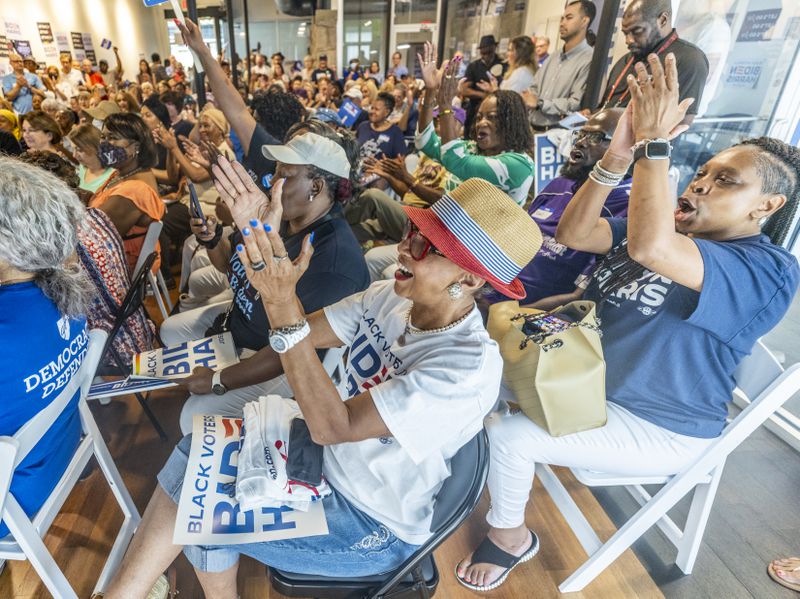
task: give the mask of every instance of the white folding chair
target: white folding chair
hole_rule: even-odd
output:
[[[743,360],[735,375],[738,393],[749,398],[750,403],[724,430],[694,462],[674,476],[625,476],[573,468],[572,472],[579,481],[588,486],[623,486],[642,507],[606,542],[602,543],[566,489],[548,465],[537,465],[536,474],[589,556],[588,560],[559,586],[561,592],[577,592],[584,588],[649,529],[656,524],[677,549],[676,565],[686,574],[691,574],[699,550],[726,459],[739,445],[800,389],[800,362],[784,370],[760,341],[754,348],[752,354]],[[693,496],[685,527],[681,530],[668,515],[668,511],[693,489]],[[650,495],[643,485],[663,484],[657,493]]]
[[[166,283],[159,268],[155,275],[151,271],[148,275],[148,279],[159,309],[164,319],[168,317],[173,308]],[[135,279],[136,275],[139,271],[143,262],[150,253],[154,252],[164,223],[157,221],[152,221],[149,226],[136,264],[133,273],[131,273],[131,280]]]
[[[101,355],[107,335],[104,331],[92,330],[88,350],[79,371],[53,402],[22,426],[13,437],[0,437],[0,512],[11,533],[0,540],[0,563],[6,560],[29,560],[51,594],[60,599],[77,599],[77,595],[45,546],[43,538],[75,485],[90,458],[94,455],[124,515],[124,520],[95,587],[95,593],[106,587],[117,570],[135,530],[140,522],[140,516],[123,482],[85,400]],[[25,458],[69,403],[78,389],[80,389],[79,411],[82,425],[83,437],[70,463],[53,491],[32,520],[22,509],[9,487],[16,468]]]

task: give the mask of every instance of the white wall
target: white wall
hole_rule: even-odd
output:
[[[149,56],[152,52],[160,52],[163,58],[168,52],[167,34],[162,12],[169,4],[148,8],[139,0],[0,0],[0,34],[5,33],[4,21],[13,21],[20,25],[21,39],[30,41],[33,55],[37,61],[45,61],[49,64],[58,64],[58,57],[52,58],[46,56],[38,33],[37,22],[49,22],[53,32],[74,32],[91,33],[97,60],[105,58],[113,69],[114,63],[113,51],[99,47],[103,38],[108,38],[118,47],[127,78],[133,78],[138,71],[139,57]],[[0,58],[0,70],[8,70],[8,62]]]

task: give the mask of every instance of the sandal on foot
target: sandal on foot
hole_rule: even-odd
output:
[[[473,553],[470,565],[481,563],[486,563],[505,568],[498,578],[489,584],[481,586],[471,584],[458,575],[458,563],[455,568],[455,575],[459,583],[469,589],[483,592],[495,589],[501,585],[516,566],[533,558],[539,550],[539,541],[537,536],[533,531],[529,531],[531,535],[531,546],[520,556],[516,556],[501,549],[487,537],[480,544]]]
[[[800,593],[800,584],[790,582],[780,577],[777,573],[773,564],[775,562],[768,564],[767,570],[770,577],[777,583],[784,587],[792,590]],[[800,572],[800,566],[789,571],[796,572]]]

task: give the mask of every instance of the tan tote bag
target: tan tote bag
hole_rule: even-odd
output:
[[[490,308],[487,328],[490,335],[498,344],[504,362],[503,382],[510,389],[521,409],[530,419],[556,437],[600,427],[606,424],[605,365],[600,338],[599,320],[595,314],[595,303],[590,301],[574,301],[549,312],[519,307],[517,300],[493,304]]]

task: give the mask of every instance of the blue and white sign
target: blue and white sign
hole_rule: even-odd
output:
[[[338,112],[338,114],[342,122],[343,126],[348,128],[352,127],[356,120],[363,110],[355,104],[350,98],[345,98]]]
[[[565,161],[564,157],[559,153],[557,146],[548,139],[547,134],[534,135],[534,148],[535,172],[534,193],[536,197],[545,186],[558,176],[561,167]]]
[[[194,415],[192,441],[180,499],[172,542],[179,545],[213,545],[249,543],[329,534],[322,501],[314,502],[306,513],[287,507],[263,507],[251,510],[242,510],[236,499],[235,490],[242,420],[216,416]]]
[[[146,7],[150,7],[165,3],[169,1],[170,0],[143,0]]]

